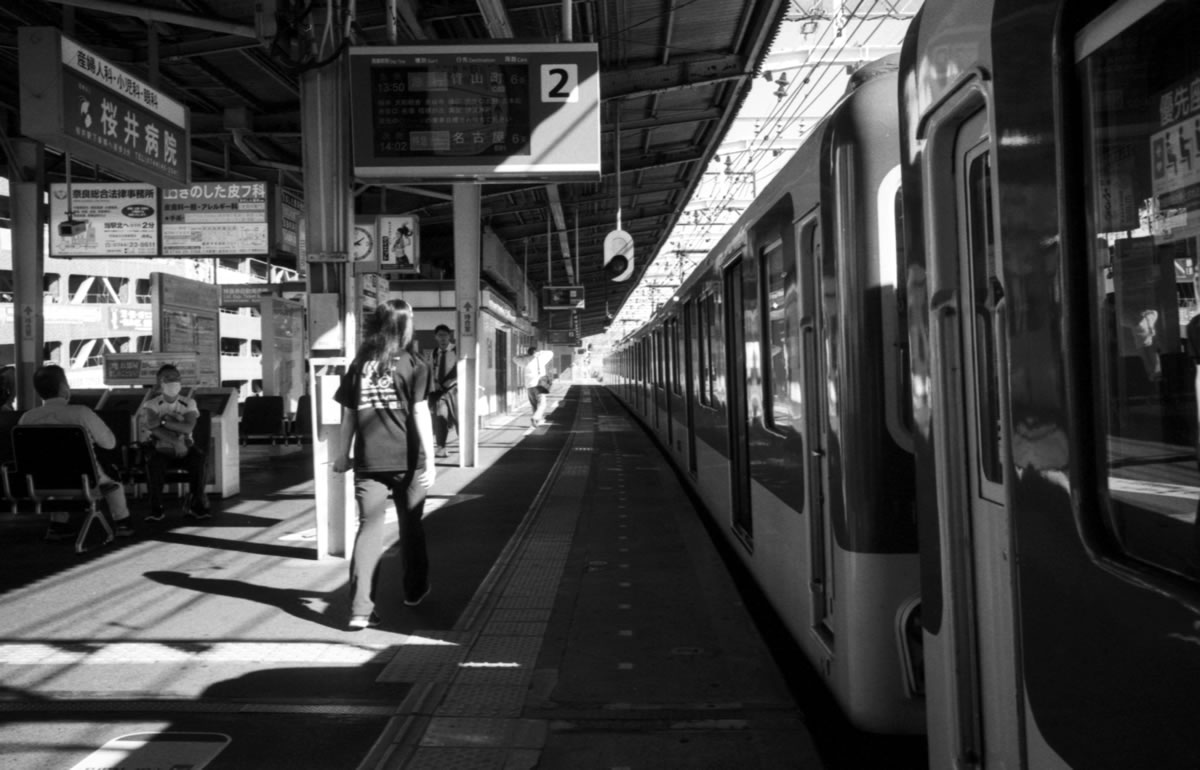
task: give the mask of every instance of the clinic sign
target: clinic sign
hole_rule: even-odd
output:
[[[18,30],[20,82],[21,133],[74,154],[80,158],[139,180],[165,187],[184,185],[189,182],[190,152],[190,114],[185,106],[69,39],[52,27],[28,27]]]
[[[598,178],[600,171],[600,81],[596,43],[521,44],[498,42],[494,43],[351,48],[352,134],[355,175],[363,179],[523,179]]]

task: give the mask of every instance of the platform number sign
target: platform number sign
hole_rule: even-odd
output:
[[[468,179],[474,182],[520,179],[542,182],[552,179],[600,179],[600,80],[598,46],[594,43],[520,43],[493,41],[484,44],[368,46],[350,48],[351,130],[355,177],[363,181]]]
[[[579,74],[577,65],[569,63],[541,64],[541,101],[546,102],[577,103],[579,99]]]

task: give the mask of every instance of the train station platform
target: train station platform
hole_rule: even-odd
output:
[[[557,383],[546,427],[528,428],[528,413],[489,418],[481,428],[477,468],[458,468],[457,453],[442,461],[426,512],[433,591],[418,608],[403,605],[395,550],[386,555],[381,627],[348,632],[348,562],[315,558],[310,446],[248,446],[243,450],[241,495],[214,503],[215,518],[197,525],[168,510],[167,521],[142,526],[137,536],[78,556],[68,543],[42,542],[45,519],[0,513],[0,768],[41,769],[187,768],[217,770],[440,768],[790,768],[823,768],[803,717],[692,503],[650,439],[603,387]]]

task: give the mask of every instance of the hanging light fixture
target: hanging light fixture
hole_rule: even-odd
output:
[[[777,99],[782,100],[787,94],[787,87],[789,84],[787,78],[786,72],[780,74],[777,82],[778,86],[774,93]]]

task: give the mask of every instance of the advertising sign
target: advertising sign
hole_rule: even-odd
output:
[[[1152,180],[1153,204],[1149,213],[1151,231],[1160,242],[1185,240],[1200,233],[1200,227],[1195,223],[1200,209],[1200,136],[1196,133],[1200,125],[1200,86],[1200,76],[1194,73],[1177,82],[1175,86],[1157,94],[1158,116],[1158,129],[1149,136]]]
[[[278,196],[277,209],[275,220],[278,224],[276,231],[276,245],[277,251],[289,254],[297,257],[301,256],[301,230],[304,217],[303,210],[303,199],[300,195],[280,187]]]
[[[595,43],[562,43],[552,44],[492,42],[484,43],[351,48],[352,132],[355,175],[363,179],[427,179],[598,178],[600,171],[600,98],[598,48]]]
[[[211,182],[194,184],[188,187],[162,190],[162,252],[164,256],[204,256],[265,255],[270,252],[270,235],[268,211],[268,185],[263,182]]]
[[[157,370],[165,364],[173,364],[179,369],[182,380],[188,388],[199,380],[197,356],[193,354],[127,353],[108,353],[103,358],[103,381],[105,385],[114,386],[153,385],[157,382]]]
[[[147,183],[77,183],[69,186],[64,184],[51,184],[49,199],[49,255],[56,257],[89,256],[153,256],[159,253],[158,231],[157,188]]]
[[[49,27],[25,27],[18,30],[21,133],[75,154],[78,158],[159,186],[177,186],[190,181],[190,114],[184,106]]]
[[[419,221],[416,216],[379,216],[378,221],[380,267],[381,271],[416,274],[420,269],[420,254]]]
[[[280,297],[280,284],[253,283],[251,284],[223,284],[219,286],[221,296],[220,300],[222,308],[235,308],[248,307],[259,308],[263,297]]]

